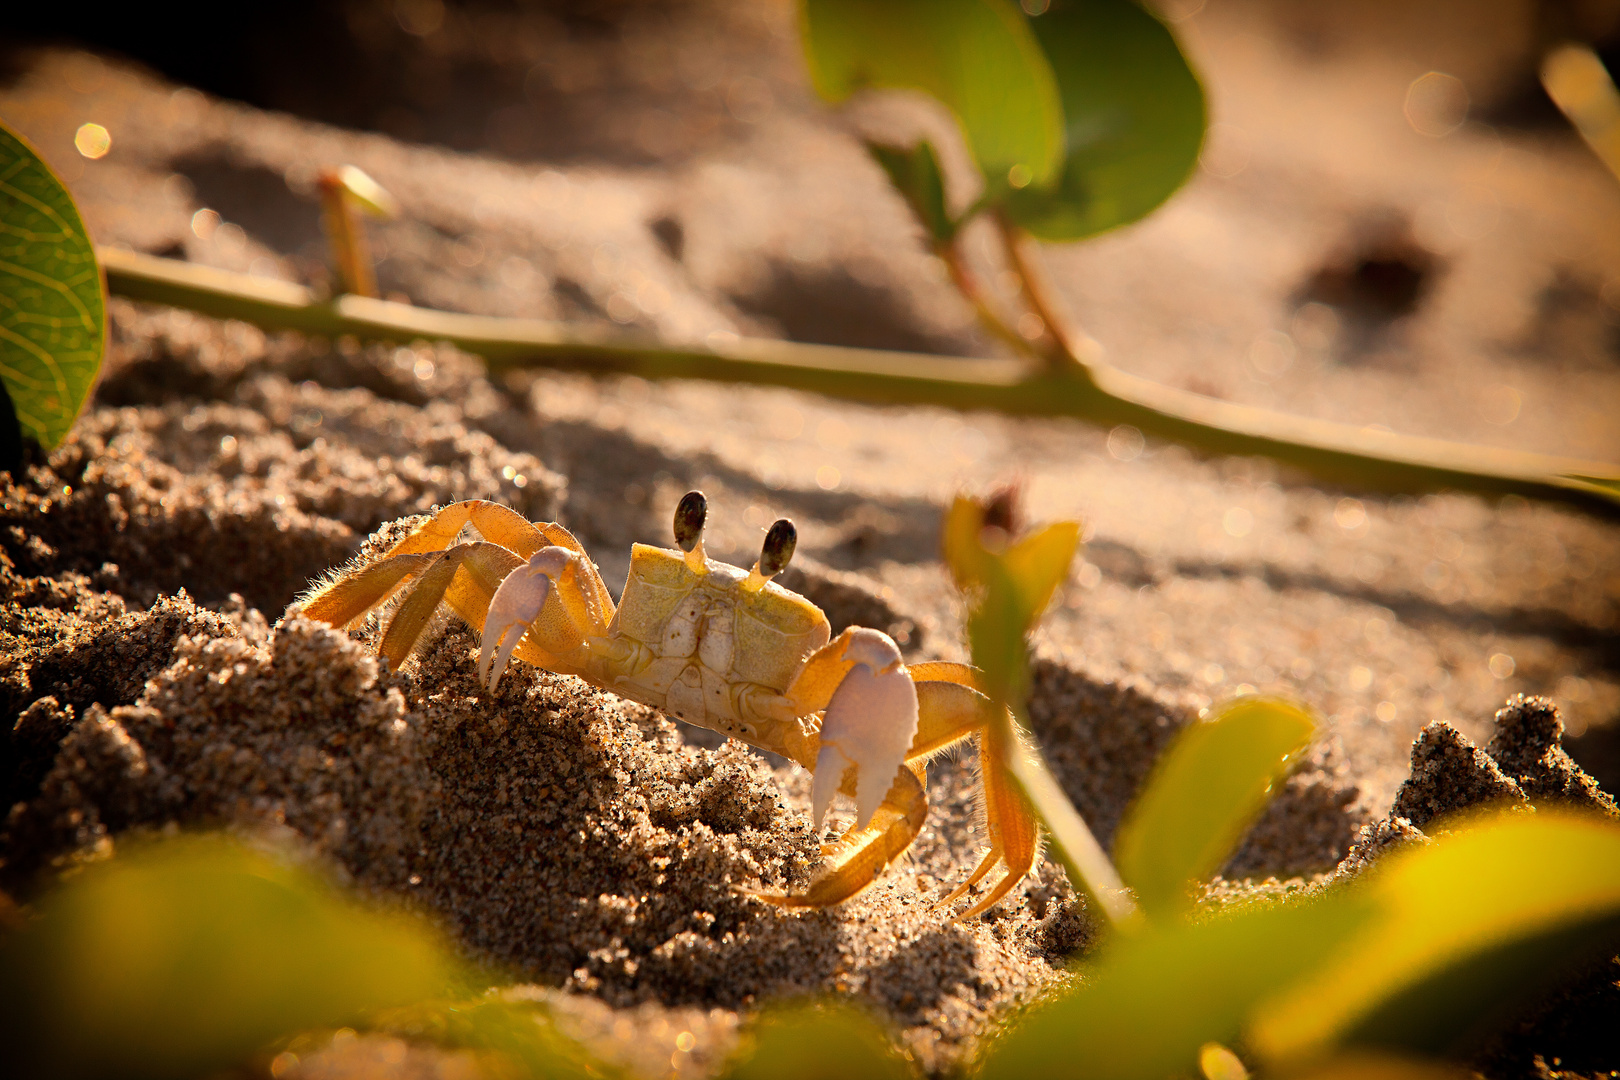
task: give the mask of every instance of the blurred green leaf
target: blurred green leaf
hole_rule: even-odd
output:
[[[1352,1053],[1339,1055],[1328,1061],[1318,1063],[1302,1071],[1286,1073],[1278,1080],[1477,1080],[1477,1074],[1473,1070],[1446,1063],[1426,1061],[1379,1054]]]
[[[1017,591],[1023,633],[1027,633],[1045,611],[1056,589],[1066,580],[1080,541],[1080,524],[1073,521],[1055,522],[1010,544],[1003,558],[1008,574]]]
[[[1136,891],[1141,905],[1151,918],[1179,915],[1192,904],[1188,886],[1216,872],[1262,810],[1274,784],[1285,775],[1293,758],[1309,745],[1317,730],[1313,717],[1299,705],[1279,699],[1247,696],[1228,703],[1184,730],[1158,763],[1116,834],[1113,857],[1124,881]]]
[[[1179,922],[1152,926],[1140,934],[1114,936],[1099,962],[1083,967],[1084,981],[1076,992],[1031,1013],[989,1048],[980,1076],[985,1080],[1097,1078],[1101,1080],[1156,1080],[1197,1072],[1200,1048],[1211,1041],[1234,1045],[1254,1004],[1311,972],[1345,942],[1376,919],[1377,907],[1371,900],[1346,890],[1301,903],[1257,905],[1197,924]]]
[[[914,147],[907,149],[868,141],[867,149],[889,177],[892,184],[906,200],[917,219],[935,242],[942,243],[950,240],[956,231],[956,223],[952,220],[946,207],[944,182],[935,151],[930,141],[922,140]]]
[[[1015,709],[1020,709],[1027,689],[1028,649],[1017,590],[1010,576],[998,561],[987,566],[985,587],[969,615],[967,629],[972,662],[981,672],[981,688],[991,700]]]
[[[1027,688],[1027,635],[1068,573],[1079,540],[1080,528],[1076,522],[1057,522],[1008,544],[1004,550],[986,546],[985,506],[976,500],[958,495],[945,515],[942,540],[943,555],[959,587],[969,594],[972,606],[967,629],[974,664],[982,670],[982,688],[991,699],[1019,711]],[[991,535],[1004,536],[999,530],[988,530]]]
[[[161,842],[88,868],[38,904],[38,918],[0,944],[0,1041],[23,1075],[167,1077],[198,1074],[239,1061],[275,1037],[320,1025],[348,1024],[365,1010],[443,995],[457,977],[457,967],[434,935],[415,919],[365,909],[342,898],[313,876],[218,836],[195,836]]]
[[[1053,0],[1048,11],[1028,21],[1057,78],[1065,121],[1065,161],[1056,184],[1009,191],[1003,202],[1010,217],[1037,237],[1054,241],[1079,239],[1137,220],[1158,206],[1185,182],[1196,165],[1205,130],[1206,112],[1203,90],[1168,27],[1131,0]]]
[[[1234,1052],[1217,1042],[1208,1042],[1201,1047],[1198,1054],[1199,1074],[1207,1080],[1249,1080],[1249,1072],[1246,1066]]]
[[[737,1058],[723,1075],[730,1080],[905,1080],[917,1074],[896,1052],[882,1029],[871,1017],[851,1006],[828,1003],[791,1007],[766,1014],[753,1025]]]
[[[942,525],[942,552],[944,560],[958,588],[969,592],[983,588],[992,564],[990,553],[985,549],[981,536],[984,525],[984,507],[980,502],[965,495],[958,494],[947,510]]]
[[[402,1037],[452,1047],[498,1054],[520,1068],[521,1075],[549,1080],[601,1080],[625,1075],[623,1071],[602,1064],[581,1045],[558,1031],[549,1010],[542,1002],[493,996],[471,1000],[459,999],[426,1002],[374,1015],[371,1027]]]
[[[1532,957],[1543,971],[1589,947],[1609,942],[1620,907],[1620,827],[1605,819],[1544,810],[1534,813],[1499,813],[1487,816],[1420,849],[1394,854],[1368,873],[1362,893],[1379,904],[1385,915],[1367,926],[1310,979],[1263,1007],[1249,1032],[1250,1045],[1274,1064],[1303,1060],[1350,1039],[1382,1041],[1377,1026],[1363,1026],[1399,1000],[1402,1013],[1427,1010],[1428,1017],[1455,1021],[1456,1003],[1433,993],[1415,996],[1408,991],[1473,959],[1494,956],[1515,972],[1527,952],[1516,945],[1539,940]],[[1449,993],[1466,991],[1470,983],[1498,992],[1487,963],[1450,982]],[[1385,1016],[1409,1025],[1422,1016]],[[1468,998],[1472,1008],[1490,1003]]]
[[[817,93],[836,104],[864,87],[921,90],[934,96],[955,115],[992,192],[1006,188],[1015,169],[1021,182],[1038,186],[1055,179],[1063,159],[1063,111],[1053,73],[1018,6],[1010,0],[804,0],[802,10],[808,64]]]
[[[21,431],[49,451],[61,443],[83,407],[99,371],[105,343],[105,297],[103,284],[84,223],[67,190],[26,142],[0,124],[0,291],[0,377]]]

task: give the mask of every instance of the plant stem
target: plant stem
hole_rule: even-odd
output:
[[[981,323],[997,337],[1020,354],[1043,360],[1042,356],[1024,336],[1004,321],[990,305],[987,293],[967,263],[966,256],[960,245],[960,230],[956,237],[936,245],[936,253],[946,265],[951,279],[958,290],[972,305]]]
[[[319,301],[304,286],[113,249],[97,249],[112,292],[129,298],[184,307],[206,315],[247,321],[268,328],[396,341],[443,340],[484,357],[492,372],[548,367],[636,375],[648,379],[686,378],[780,386],[878,403],[930,404],[959,409],[1077,418],[1104,425],[1124,424],[1210,452],[1269,456],[1330,481],[1392,493],[1452,489],[1495,494],[1513,493],[1575,504],[1609,515],[1620,515],[1620,466],[1444,441],[1271,412],[1171,388],[1097,362],[1085,368],[1031,373],[1023,360],[953,358],[762,339],[741,339],[713,347],[664,345],[628,333],[575,327],[548,321],[465,315],[356,296]]]
[[[1566,43],[1551,50],[1543,59],[1540,73],[1543,87],[1597,155],[1616,177],[1620,179],[1620,93],[1603,62],[1589,46]]]
[[[1140,909],[1098,841],[1051,773],[1038,751],[1031,748],[1005,755],[1015,778],[1045,824],[1054,851],[1076,891],[1086,893],[1114,929],[1130,930],[1140,925],[1143,919]],[[1028,728],[1024,717],[1014,718],[1004,711],[1005,724]],[[1008,732],[1016,745],[1021,742],[1014,733]]]
[[[1034,312],[1042,321],[1053,343],[1048,361],[1056,367],[1076,368],[1083,372],[1099,358],[1100,350],[1096,342],[1077,330],[1061,312],[1055,291],[1039,263],[1035,240],[998,209],[992,216],[1011,263]]]
[[[373,263],[360,219],[359,211],[338,170],[330,169],[321,173],[317,181],[323,222],[335,271],[342,291],[362,297],[377,297],[378,291]]]

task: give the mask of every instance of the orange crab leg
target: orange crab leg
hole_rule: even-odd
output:
[[[979,740],[990,848],[972,874],[945,902],[953,901],[1004,861],[1008,872],[987,895],[960,918],[978,915],[1001,900],[1028,875],[1040,850],[1037,818],[1009,774],[1008,754],[996,725],[990,724],[990,701],[978,691],[971,666],[939,662],[908,666],[918,698],[918,726],[904,765],[885,801],[866,827],[854,829],[824,850],[833,863],[801,895],[756,894],[767,901],[789,907],[824,906],[849,898],[871,884],[879,872],[912,844],[926,817],[926,797],[921,790],[924,764],[929,757],[977,735]],[[789,691],[798,707],[807,713],[829,701],[839,682],[854,665],[843,653],[851,634],[847,631],[810,659]],[[783,749],[803,766],[814,768],[819,755],[819,735],[810,731]],[[855,794],[853,769],[843,779],[840,790],[849,795]],[[915,793],[907,781],[908,772],[919,781]]]
[[[802,894],[747,893],[769,903],[788,908],[827,907],[849,899],[870,885],[881,871],[910,847],[926,819],[928,809],[921,766],[898,768],[893,786],[866,826],[853,830],[823,850],[831,864]],[[846,784],[849,794],[853,794],[853,784]]]
[[[342,576],[318,588],[297,604],[304,617],[343,629],[348,628],[385,601],[410,577],[432,565],[438,558],[437,554],[405,553],[386,557],[356,573]]]
[[[981,773],[987,825],[991,847],[980,866],[965,884],[947,898],[946,903],[953,901],[970,885],[979,880],[998,859],[1006,864],[1006,873],[990,891],[958,918],[964,920],[982,913],[1001,900],[1030,873],[1040,853],[1041,844],[1037,817],[1022,789],[1011,776],[1009,755],[1023,749],[1002,745],[1011,735],[1002,725],[988,725],[980,732]]]
[[[426,522],[390,549],[388,556],[450,549],[462,529],[471,524],[488,541],[512,552],[522,562],[544,547],[553,545],[566,548],[581,556],[592,572],[580,584],[596,607],[607,612],[607,618],[611,619],[614,607],[610,594],[583,547],[567,529],[557,523],[532,523],[508,507],[485,500],[467,500],[442,507]],[[468,619],[476,627],[481,625],[481,614],[478,622]]]
[[[520,564],[518,557],[505,548],[491,543],[474,541],[457,545],[441,554],[431,566],[421,573],[415,586],[396,611],[379,647],[379,651],[396,671],[415,647],[440,603],[448,599],[453,610],[476,629],[480,629],[489,599],[500,580]]]
[[[390,549],[389,555],[417,552],[440,551],[450,548],[463,528],[470,524],[487,540],[510,550],[521,559],[526,559],[549,541],[539,528],[508,507],[484,500],[469,500],[450,504],[436,511],[430,519]]]

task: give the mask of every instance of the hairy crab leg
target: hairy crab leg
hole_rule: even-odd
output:
[[[484,539],[513,553],[519,561],[526,560],[548,545],[562,547],[579,555],[590,570],[589,579],[581,583],[596,606],[606,609],[610,619],[613,608],[611,596],[585,549],[567,529],[555,523],[530,522],[508,507],[485,500],[467,500],[445,506],[391,549],[388,555],[438,551],[450,548],[463,528],[472,525]]]
[[[852,897],[870,885],[881,871],[910,847],[926,820],[928,806],[921,776],[921,766],[898,768],[888,794],[866,825],[853,830],[831,846],[828,853],[831,865],[801,894],[747,892],[763,901],[788,908],[819,908],[834,905]]]
[[[521,559],[526,559],[549,541],[539,528],[508,507],[484,500],[468,500],[447,505],[436,511],[430,519],[390,549],[390,555],[414,552],[441,551],[451,547],[460,531],[470,524],[487,540],[510,550]]]
[[[380,644],[379,651],[396,671],[417,644],[433,615],[449,592],[452,609],[477,630],[482,626],[482,617],[497,584],[519,564],[518,557],[503,547],[491,543],[474,541],[456,545],[439,555],[431,567],[421,573],[415,586],[396,611]]]
[[[917,766],[935,754],[978,735],[983,792],[990,846],[971,875],[941,902],[949,905],[1001,864],[1006,863],[1006,872],[993,889],[958,918],[965,919],[981,913],[1001,900],[1029,874],[1040,852],[1038,819],[1009,774],[1008,750],[988,722],[990,701],[978,690],[973,667],[952,662],[927,662],[908,666],[915,683],[919,702],[919,724],[907,757],[908,766]],[[835,670],[831,664],[824,664],[823,680]]]
[[[346,630],[375,608],[387,601],[406,580],[434,563],[438,558],[437,553],[406,553],[388,556],[358,571],[340,576],[313,591],[294,605],[304,617]]]
[[[1021,747],[1000,745],[1009,737],[993,725],[980,733],[981,774],[991,850],[985,858],[998,854],[1006,866],[1006,873],[996,885],[957,919],[964,920],[982,913],[997,903],[1028,876],[1040,854],[1041,844],[1037,818],[1021,787],[1013,779],[1008,762],[1009,754],[1025,752]],[[949,903],[963,892],[960,888],[944,902]],[[968,885],[984,875],[977,870]]]
[[[930,754],[977,731],[990,847],[973,873],[941,902],[949,905],[990,872],[998,862],[1006,862],[1006,874],[986,896],[957,918],[964,919],[980,914],[1003,898],[1029,874],[1041,850],[1038,817],[1010,773],[1010,754],[1025,752],[1019,745],[1005,745],[1009,738],[998,725],[988,724],[990,703],[978,690],[973,667],[948,661],[912,665],[912,674],[919,682],[919,694],[927,704],[913,753]],[[969,725],[964,723],[970,715],[977,718]]]

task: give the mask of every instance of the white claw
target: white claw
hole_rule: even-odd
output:
[[[868,824],[893,784],[894,778],[913,742],[918,726],[918,700],[914,683],[904,668],[898,646],[886,634],[862,627],[853,634],[844,655],[855,662],[830,699],[821,728],[821,744],[812,789],[813,811],[818,829],[848,766],[856,766],[857,829]]]
[[[485,620],[479,662],[480,681],[494,691],[516,648],[549,599],[555,579],[562,571],[572,553],[563,548],[547,547],[534,554],[528,563],[513,570],[495,590]]]

